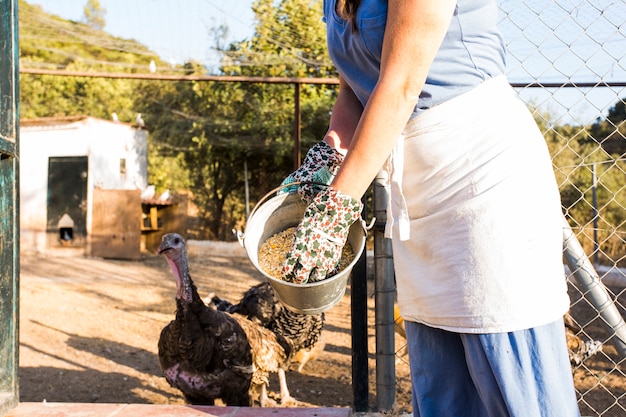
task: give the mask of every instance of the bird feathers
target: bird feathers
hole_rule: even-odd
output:
[[[220,398],[229,406],[251,406],[250,387],[260,384],[264,386],[269,382],[269,373],[278,371],[291,354],[290,344],[285,338],[264,327],[245,319],[206,306],[199,296],[189,272],[185,240],[179,234],[171,233],[163,236],[158,253],[165,256],[177,283],[175,319],[163,328],[158,343],[159,362],[168,383],[182,392],[189,403],[213,405],[216,398]]]
[[[325,318],[324,313],[313,315],[297,313],[285,308],[276,296],[269,282],[263,282],[248,289],[243,295],[240,301],[235,304],[214,295],[211,296],[209,304],[218,309],[222,309],[236,315],[241,315],[252,321],[256,322],[288,340],[292,348],[294,355],[301,350],[310,350],[319,342]]]

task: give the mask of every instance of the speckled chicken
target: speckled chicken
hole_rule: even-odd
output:
[[[254,321],[289,340],[292,346],[294,354],[291,360],[299,364],[298,371],[300,371],[309,360],[319,354],[323,348],[322,331],[325,317],[323,313],[311,315],[294,312],[285,307],[277,298],[274,291],[268,282],[263,282],[248,289],[243,295],[240,301],[235,304],[214,295],[210,299],[209,304],[224,311],[245,316],[250,320]]]
[[[158,344],[158,356],[160,365],[169,384],[182,392],[186,400],[192,404],[213,405],[218,397],[228,406],[252,406],[251,389],[258,385],[261,389],[260,406],[272,405],[267,396],[266,388],[269,383],[269,374],[285,367],[292,351],[290,342],[278,334],[241,316],[233,315],[205,306],[189,273],[186,244],[182,236],[174,232],[163,236],[157,253],[164,255],[176,280],[176,317],[162,330]],[[281,386],[281,396],[289,397],[288,391],[284,393]]]
[[[573,367],[581,365],[585,360],[599,352],[602,351],[602,342],[595,340],[583,340],[578,336],[582,331],[576,324],[572,316],[568,312],[564,317],[567,344],[570,362]]]

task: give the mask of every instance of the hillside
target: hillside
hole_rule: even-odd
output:
[[[138,42],[113,36],[105,31],[95,29],[84,23],[66,20],[54,15],[46,13],[41,7],[19,0],[19,22],[20,64],[22,68],[33,68],[64,69],[70,66],[120,72],[146,72],[147,67],[152,59],[158,64],[164,64],[156,54]]]
[[[133,122],[137,114],[142,112],[138,107],[137,101],[138,94],[144,87],[141,81],[121,79],[31,74],[24,73],[23,69],[37,69],[119,73],[149,73],[150,62],[154,61],[160,73],[173,72],[177,69],[172,67],[144,45],[134,40],[124,39],[94,28],[84,23],[67,20],[45,12],[42,8],[21,0],[18,5],[20,56],[20,117],[25,118],[70,116],[82,114],[108,119],[115,112],[121,122]]]

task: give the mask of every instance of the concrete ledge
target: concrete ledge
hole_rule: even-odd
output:
[[[238,241],[234,242],[210,241],[189,240],[187,244],[189,256],[199,255],[200,256],[208,254],[212,256],[243,257],[247,257],[245,249],[242,246]]]
[[[348,408],[280,408],[236,407],[204,406],[176,405],[130,404],[90,403],[34,403],[21,403],[14,409],[9,411],[6,417],[149,417],[280,417],[352,417],[352,410]]]

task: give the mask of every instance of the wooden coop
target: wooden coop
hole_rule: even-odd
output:
[[[23,250],[36,252],[63,251],[77,251],[92,256],[129,259],[140,258],[141,191],[147,187],[147,131],[127,123],[81,115],[75,116],[22,119],[20,125],[21,175],[20,188],[21,200],[20,233]]]
[[[161,241],[162,234],[173,232],[184,234],[187,229],[188,209],[188,196],[185,194],[174,194],[168,199],[143,199],[141,202],[141,250],[146,252],[155,253]]]

